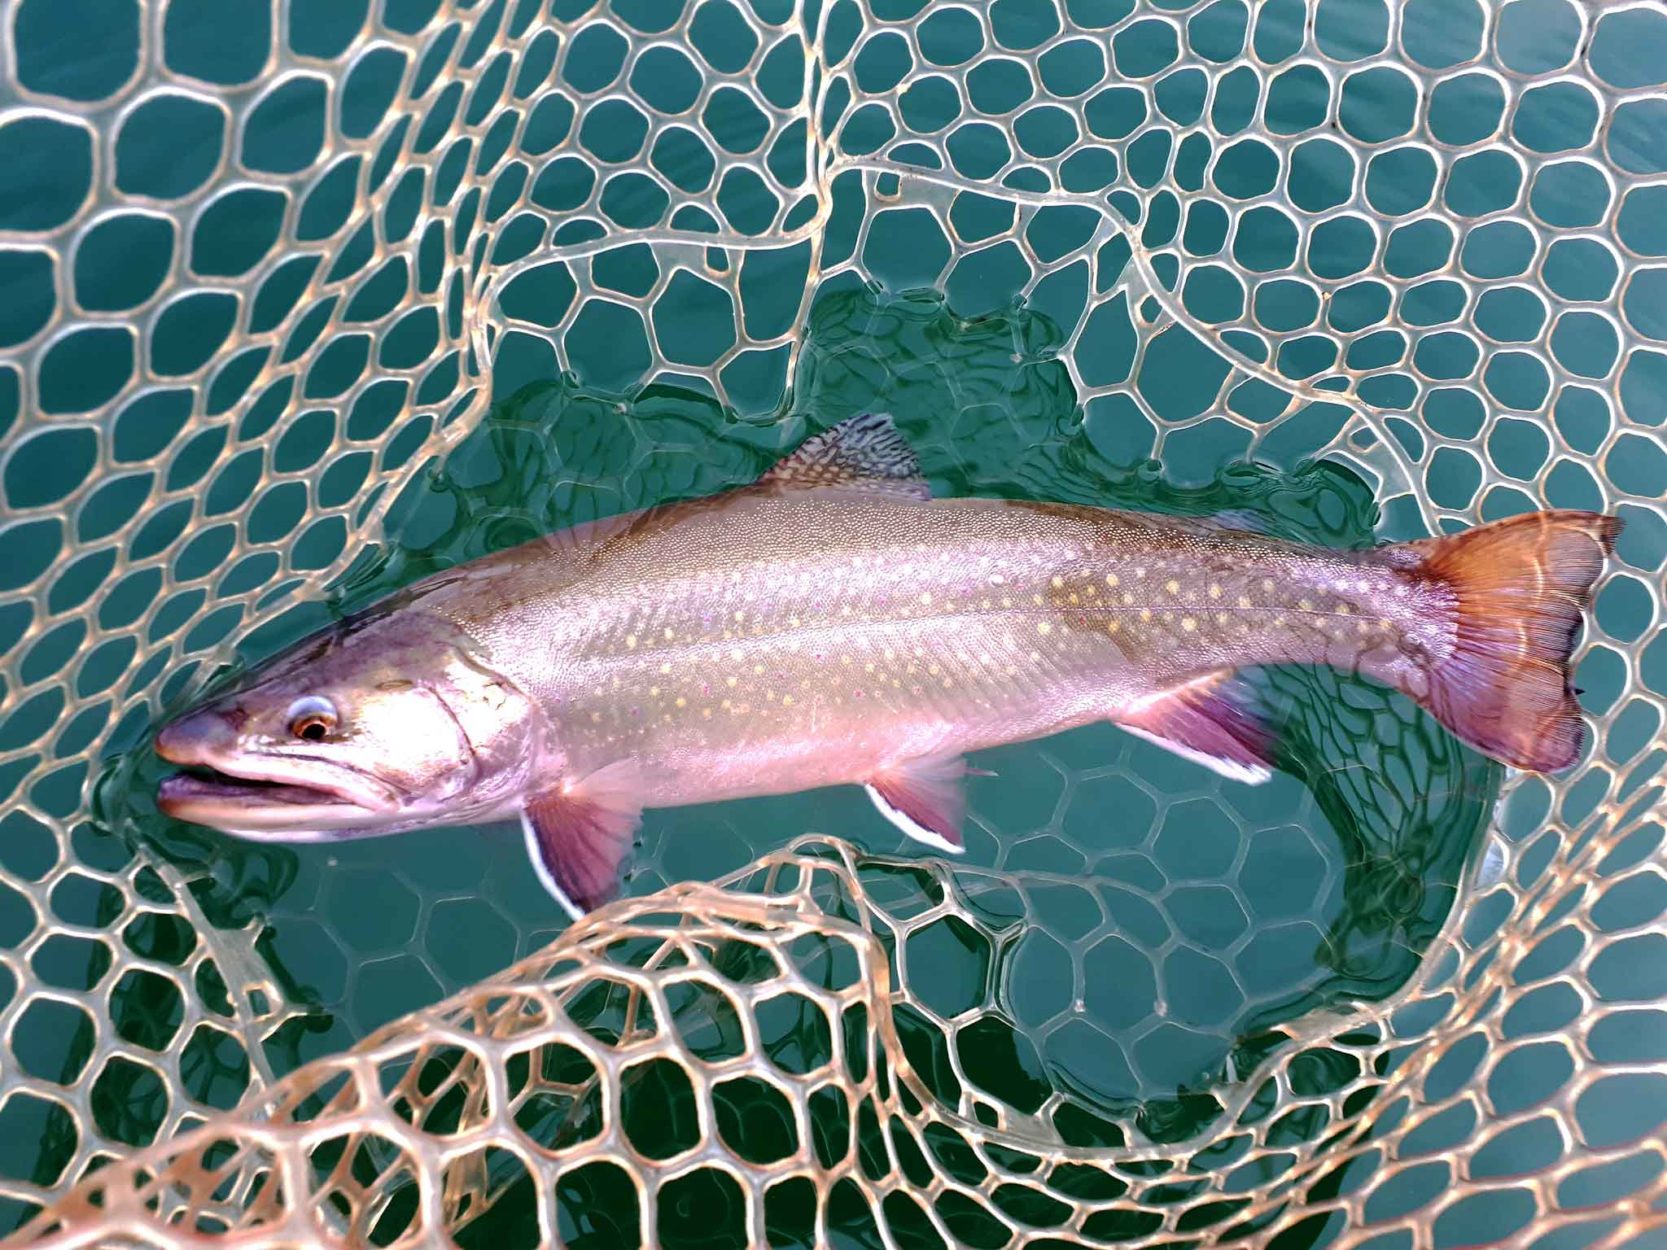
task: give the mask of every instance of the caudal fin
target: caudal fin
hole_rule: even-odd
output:
[[[1575,763],[1583,749],[1584,723],[1570,680],[1569,658],[1596,580],[1620,530],[1618,517],[1565,509],[1520,515],[1445,538],[1407,544],[1401,550],[1419,558],[1406,569],[1409,575],[1445,585],[1454,595],[1456,626],[1453,650],[1431,666],[1426,706],[1450,731],[1477,749],[1509,765],[1531,771],[1556,771]]]

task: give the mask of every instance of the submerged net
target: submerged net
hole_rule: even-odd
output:
[[[0,592],[0,970],[0,1185],[6,1225],[48,1244],[261,1242],[882,1245],[1644,1246],[1667,1224],[1667,924],[1662,839],[1667,338],[1667,14],[1654,4],[1344,0],[1205,3],[574,2],[3,0],[0,217]],[[320,621],[326,585],[348,600],[554,524],[747,479],[805,432],[866,405],[897,411],[940,490],[1023,493],[1200,512],[1247,505],[1284,532],[1349,544],[1411,536],[1545,504],[1617,511],[1628,523],[1580,655],[1595,744],[1568,776],[1503,780],[1395,699],[1329,675],[1289,675],[1286,776],[1251,796],[1092,730],[1012,757],[1056,779],[1021,802],[975,786],[967,863],[866,855],[839,839],[750,834],[693,811],[650,823],[632,897],[544,942],[547,918],[480,883],[391,873],[412,946],[368,962],[434,1001],[366,1037],[330,1009],[353,994],[293,975],[307,924],[349,972],[356,897],[315,862],[203,843],[142,822],[145,729],[229,654]]]

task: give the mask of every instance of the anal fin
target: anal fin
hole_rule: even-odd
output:
[[[544,886],[574,919],[614,898],[619,892],[621,868],[641,820],[641,807],[634,797],[633,770],[610,767],[579,781],[566,781],[529,796],[523,808],[522,821],[530,861]]]
[[[1228,669],[1208,674],[1177,687],[1137,701],[1111,716],[1120,727],[1231,779],[1255,785],[1267,781],[1272,774],[1272,734],[1248,687]]]
[[[868,780],[864,788],[883,816],[912,838],[947,853],[959,854],[964,851],[961,829],[965,813],[964,777],[969,773],[964,758],[958,756],[922,757],[890,766]]]

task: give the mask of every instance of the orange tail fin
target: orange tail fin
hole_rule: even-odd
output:
[[[1432,665],[1426,706],[1447,728],[1473,747],[1509,765],[1531,771],[1556,771],[1575,763],[1583,749],[1584,723],[1570,680],[1569,658],[1596,580],[1621,526],[1618,517],[1565,509],[1520,515],[1445,538],[1407,544],[1402,549],[1420,558],[1408,573],[1447,585],[1456,599],[1456,627],[1453,650]]]

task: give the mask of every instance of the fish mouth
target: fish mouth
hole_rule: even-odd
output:
[[[332,765],[301,759],[226,758],[192,745],[171,740],[165,732],[157,741],[157,753],[184,770],[161,780],[157,804],[164,813],[181,820],[243,834],[320,832],[370,824],[384,819],[399,808],[391,790]]]
[[[207,766],[195,766],[163,780],[161,792],[165,804],[196,801],[252,803],[258,805],[337,805],[359,806],[355,801],[337,792],[314,786],[238,777]]]

